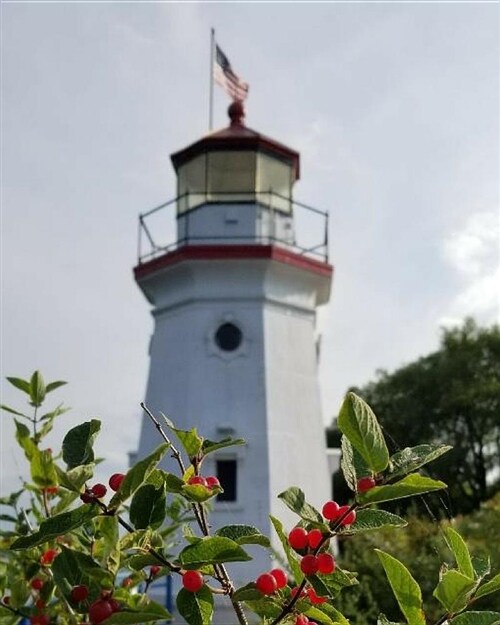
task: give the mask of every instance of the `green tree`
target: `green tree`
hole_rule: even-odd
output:
[[[498,490],[500,462],[500,328],[497,324],[489,328],[479,328],[472,319],[467,319],[461,327],[443,331],[439,350],[391,373],[382,370],[375,381],[354,390],[370,404],[379,416],[384,431],[392,433],[389,439],[396,450],[399,445],[416,445],[421,440],[447,443],[453,446],[452,452],[432,465],[428,473],[438,475],[448,483],[453,513],[465,513],[476,509]]]

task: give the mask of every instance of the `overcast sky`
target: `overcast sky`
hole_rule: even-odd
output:
[[[498,3],[283,4],[9,3],[2,3],[2,375],[26,377],[38,367],[48,380],[64,378],[71,384],[53,394],[74,408],[49,441],[58,450],[64,430],[82,420],[99,416],[105,425],[97,450],[110,458],[103,470],[106,475],[126,467],[126,451],[136,447],[140,423],[138,404],[143,398],[148,368],[147,348],[153,325],[148,304],[133,281],[138,214],[176,195],[169,155],[207,133],[210,27],[237,72],[250,83],[246,124],[301,152],[301,181],[295,186],[295,198],[330,212],[330,255],[336,271],[331,303],[321,315],[323,331],[321,377],[325,423],[332,419],[348,386],[372,380],[377,368],[393,369],[437,348],[441,327],[472,315],[485,325],[499,319],[499,83]],[[11,488],[24,463],[13,453],[11,417],[2,416],[2,494]],[[215,127],[226,126],[227,96],[215,87]],[[18,394],[2,381],[2,402],[19,406]]]

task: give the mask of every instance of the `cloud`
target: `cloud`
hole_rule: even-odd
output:
[[[457,323],[466,316],[473,316],[485,323],[490,323],[499,319],[500,307],[500,267],[499,263],[500,229],[499,216],[492,211],[484,211],[475,213],[469,216],[463,228],[450,234],[444,241],[443,252],[444,259],[455,271],[461,286],[457,294],[452,301],[448,311],[441,321],[442,325],[451,325]]]

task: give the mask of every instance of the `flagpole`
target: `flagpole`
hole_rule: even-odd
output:
[[[213,71],[214,63],[215,41],[215,33],[214,28],[211,28],[210,57],[210,77],[209,100],[209,131],[212,131],[213,127]]]

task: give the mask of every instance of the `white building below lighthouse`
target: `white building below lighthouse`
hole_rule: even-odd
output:
[[[303,488],[310,503],[319,507],[331,496],[331,474],[329,470],[319,392],[316,317],[318,307],[328,303],[333,271],[327,256],[327,214],[293,201],[292,189],[299,176],[299,153],[243,125],[243,105],[234,102],[229,109],[230,125],[199,140],[171,156],[177,176],[177,196],[176,200],[177,240],[166,248],[153,244],[153,234],[147,228],[148,213],[140,218],[152,247],[135,268],[135,279],[152,307],[154,330],[150,347],[150,367],[145,400],[151,411],[167,414],[180,429],[198,428],[201,434],[213,440],[229,436],[246,439],[246,446],[220,450],[204,462],[203,475],[217,475],[226,491],[214,502],[211,520],[213,529],[238,522],[253,525],[272,536],[269,514],[279,517],[288,527],[297,522],[275,495],[293,485]],[[245,584],[270,567],[269,555],[259,547],[253,561],[233,570],[235,585]],[[145,417],[139,441],[138,458],[143,457],[160,443],[157,431]],[[316,243],[303,246],[300,239],[311,234],[305,218],[306,233],[298,232],[295,221],[299,211],[318,227]]]

